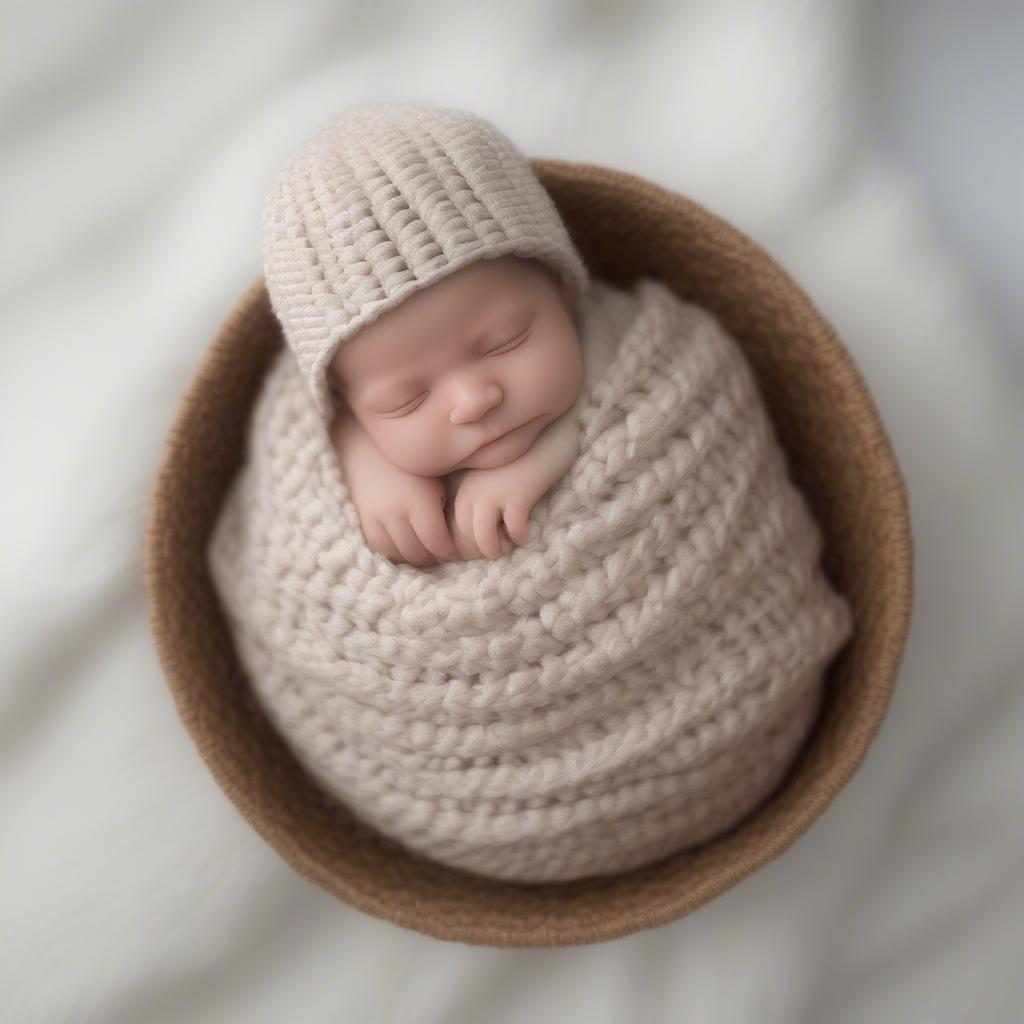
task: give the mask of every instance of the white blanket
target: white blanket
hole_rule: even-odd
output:
[[[950,33],[948,2],[920,5],[919,32],[897,34],[903,48],[879,66],[879,44],[893,45],[887,4],[9,4],[1,36],[0,192],[6,241],[1,281],[6,343],[0,349],[3,685],[0,693],[0,1016],[5,1022],[1006,1022],[1020,1016],[1024,917],[1021,319],[1003,336],[980,313],[966,280],[922,212],[921,192],[881,154],[860,119],[866,96],[887,97],[894,118],[915,56],[930,45],[943,72],[919,98],[911,141],[942,140],[927,168],[949,189],[943,223],[954,226],[960,196],[974,202],[973,231],[1005,182],[1020,182],[1020,134],[999,133],[1000,150],[985,149],[987,126],[1019,121],[1019,90],[998,79],[1002,49],[1021,26],[979,9]],[[630,170],[691,196],[753,235],[793,273],[837,327],[865,376],[894,442],[909,487],[917,552],[916,612],[903,672],[887,718],[858,773],[819,821],[780,858],[686,918],[627,938],[583,949],[496,950],[440,942],[351,910],[296,874],[251,829],[210,776],[175,714],[148,635],[141,571],[142,527],[157,462],[181,393],[228,307],[259,272],[259,209],[272,174],[303,135],[338,106],[370,97],[469,102],[509,133],[527,154],[596,162]],[[1019,196],[1007,186],[998,227],[1007,241],[974,267],[979,295],[1019,268]]]

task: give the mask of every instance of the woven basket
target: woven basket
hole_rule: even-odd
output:
[[[708,307],[740,343],[755,372],[795,484],[803,491],[826,537],[822,567],[837,590],[849,599],[855,619],[853,636],[828,667],[824,709],[805,747],[776,794],[743,823],[705,845],[628,873],[554,884],[528,885],[484,880],[418,857],[356,820],[343,805],[317,788],[270,725],[251,695],[206,565],[206,548],[225,492],[244,459],[246,427],[262,379],[283,340],[261,279],[241,297],[214,339],[183,399],[168,437],[147,520],[145,571],[151,627],[158,655],[181,718],[214,777],[249,822],[296,870],[354,908],[438,938],[492,946],[566,946],[604,941],[674,920],[708,901],[787,849],[812,824],[857,769],[888,707],[909,626],[912,600],[912,539],[904,484],[880,417],[848,352],[808,298],[762,249],[701,206],[628,173],[553,160],[530,161],[552,197],[592,274],[621,285],[645,275],[661,277],[683,298]]]

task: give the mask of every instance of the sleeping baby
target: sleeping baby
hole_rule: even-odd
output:
[[[713,315],[650,276],[619,286],[592,276],[529,161],[492,125],[472,113],[424,104],[375,103],[349,109],[311,135],[284,166],[265,204],[263,256],[267,291],[285,341],[266,374],[248,426],[247,459],[229,491],[211,539],[208,561],[241,661],[260,706],[309,776],[357,819],[415,856],[484,877],[534,884],[629,871],[719,836],[756,810],[782,782],[819,714],[825,669],[853,631],[850,608],[821,572],[822,534],[794,484],[751,370],[739,346]]]
[[[572,466],[578,451],[578,431],[572,412],[583,383],[583,357],[572,308],[573,288],[539,262],[514,255],[476,261],[413,295],[352,337],[337,353],[327,373],[340,410],[331,429],[340,467],[369,546],[395,562],[423,566],[454,558],[496,558],[529,541],[529,514],[536,502]]]

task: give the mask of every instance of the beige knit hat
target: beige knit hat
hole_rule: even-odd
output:
[[[264,273],[272,307],[308,381],[316,407],[326,421],[332,413],[326,373],[339,344],[412,293],[477,260],[512,254],[540,259],[582,295],[589,285],[589,274],[555,206],[526,159],[505,135],[474,113],[422,103],[371,103],[346,110],[307,138],[284,166],[265,202],[263,217]]]

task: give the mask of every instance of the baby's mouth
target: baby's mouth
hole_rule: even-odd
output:
[[[523,423],[502,433],[488,441],[480,445],[475,451],[478,452],[502,439],[523,428],[531,423],[539,417],[533,417]]]
[[[509,430],[495,437],[479,446],[478,451],[483,448],[495,443],[496,441],[500,440],[512,432],[512,430]],[[519,429],[518,427],[512,429]]]
[[[482,443],[465,455],[455,466],[461,466],[469,459],[495,445],[512,434],[522,429],[540,417],[532,417],[531,419],[487,441]]]

